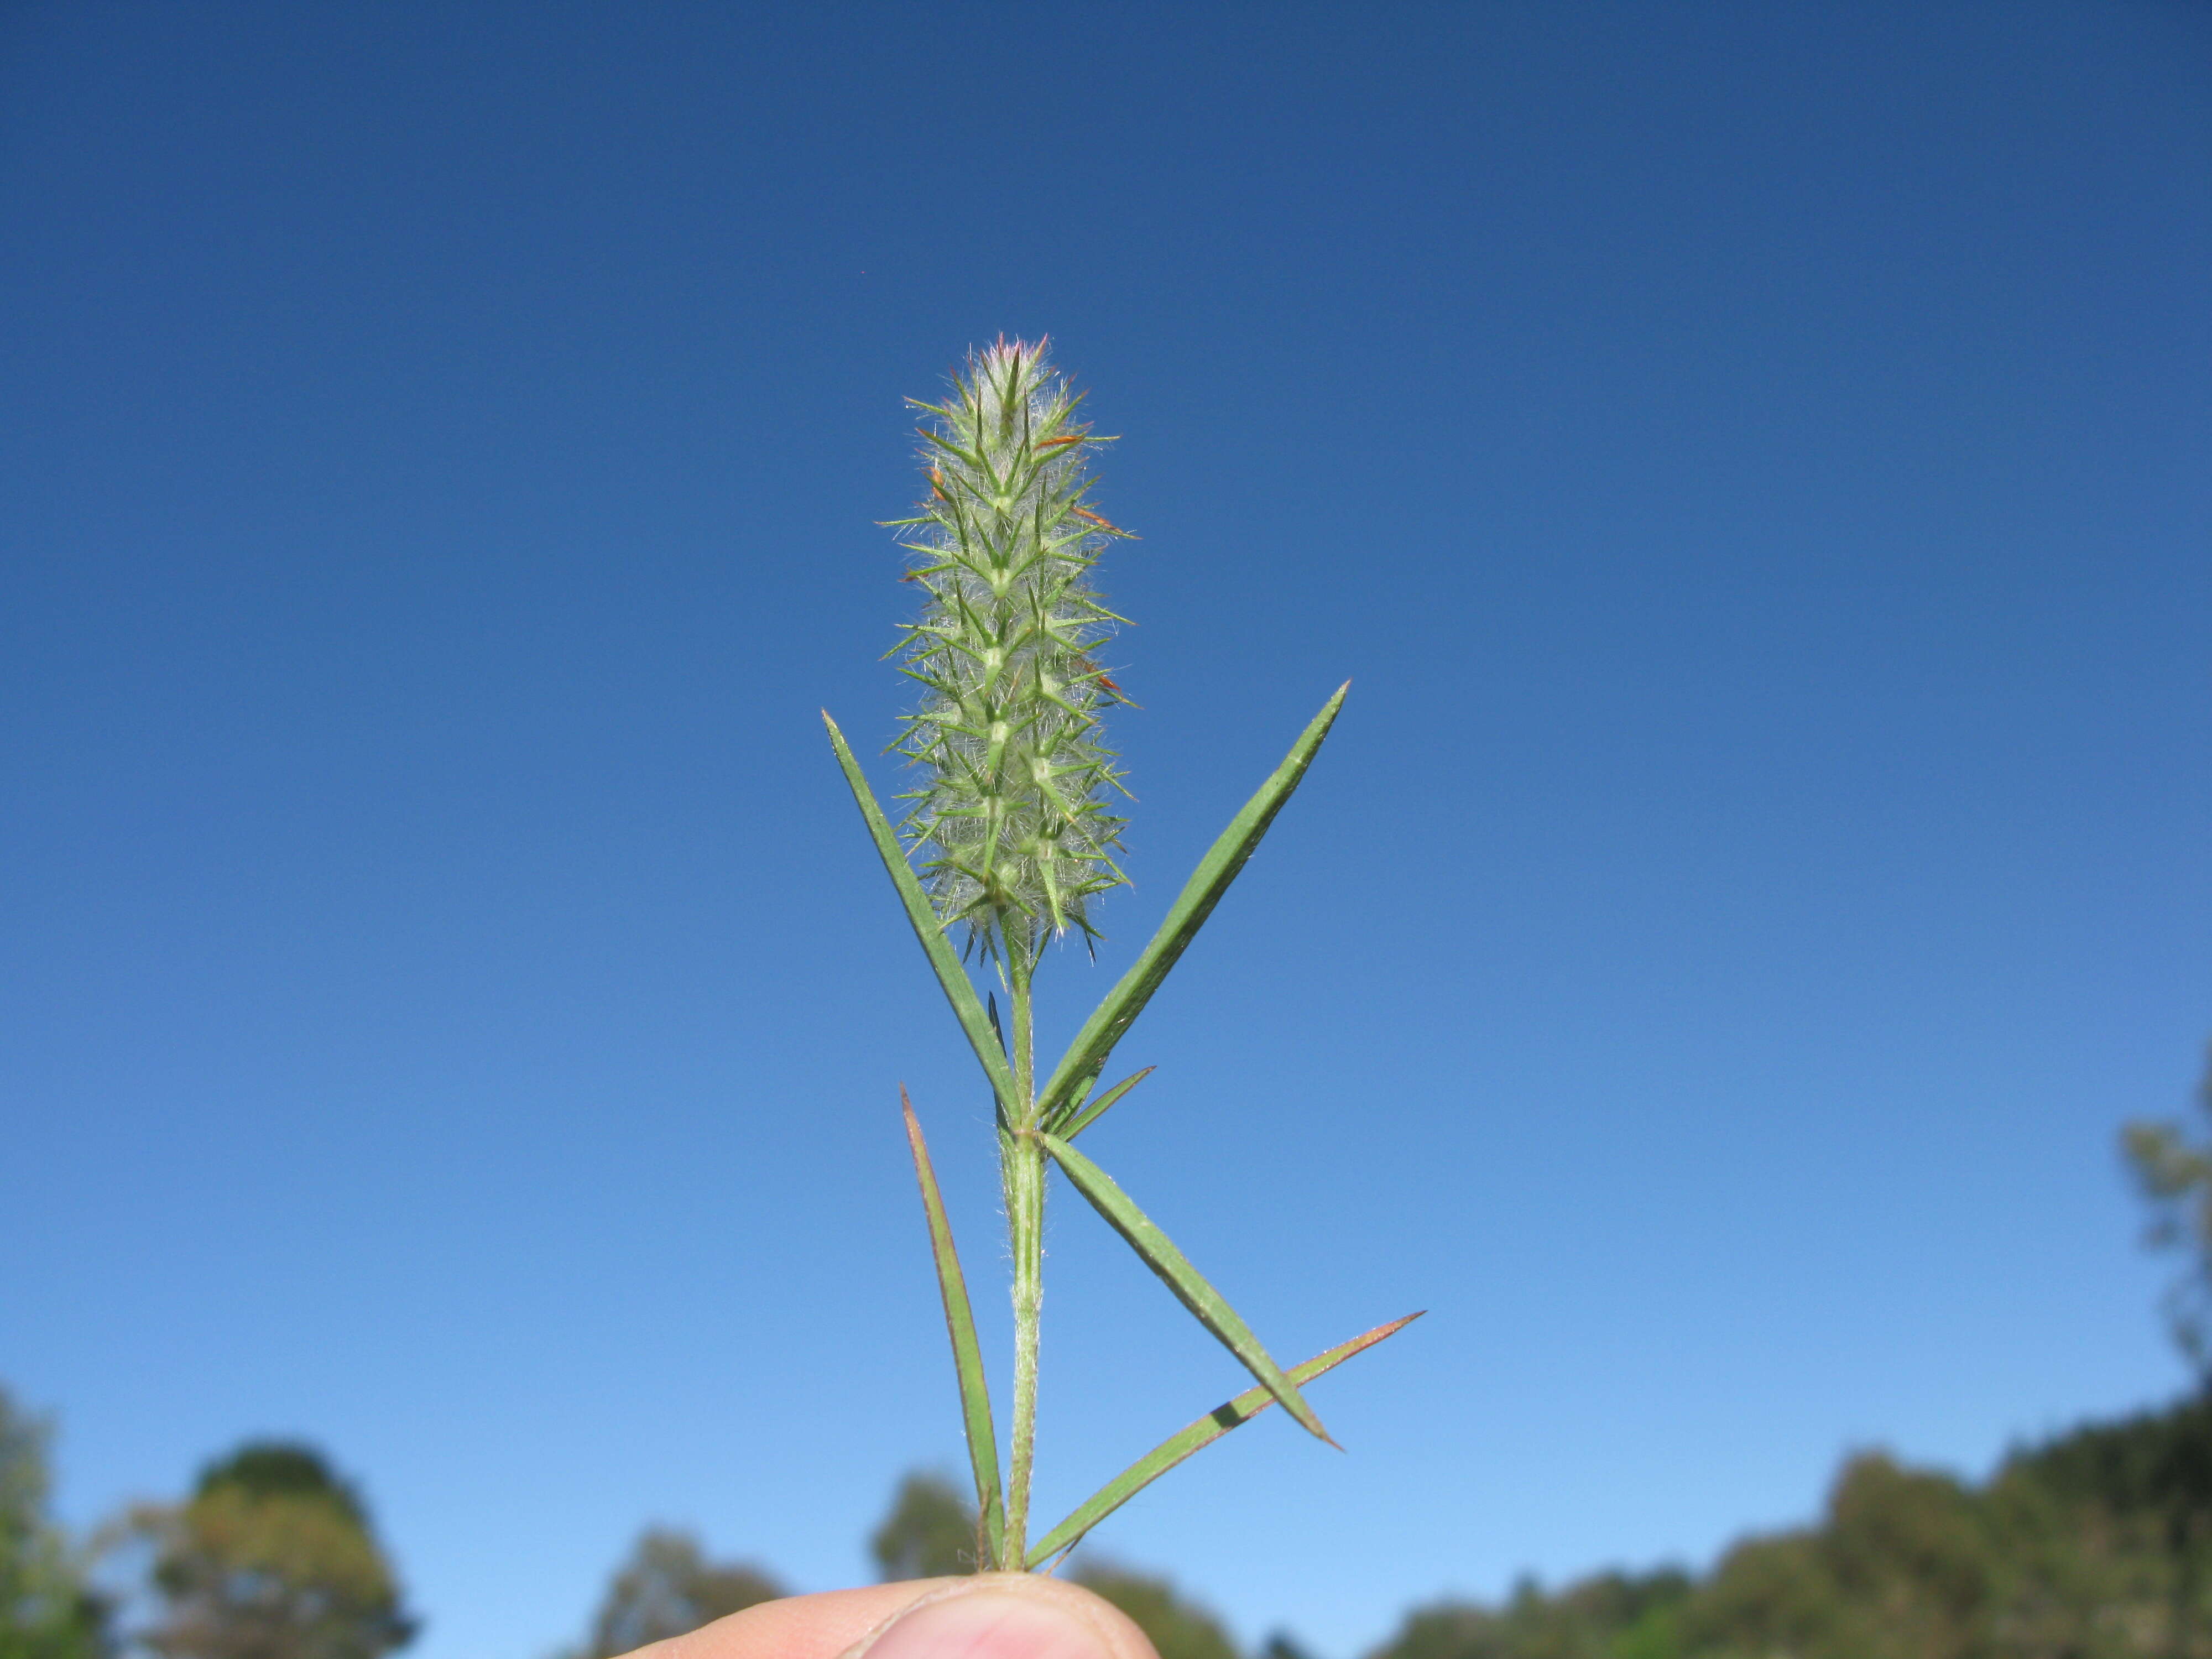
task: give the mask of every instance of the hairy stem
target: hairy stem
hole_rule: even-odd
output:
[[[1035,1097],[1034,1023],[1031,992],[1031,965],[1012,952],[1009,978],[1012,1006],[1011,1059],[1021,1113],[1017,1127],[1026,1130],[1036,1126]]]
[[[1006,1510],[1006,1568],[1018,1571],[1026,1554],[1029,1502],[1034,1454],[1042,1291],[1042,1238],[1046,1177],[1044,1149],[1035,1135],[1033,1019],[1029,965],[1018,953],[1009,952],[1012,1061],[1020,1114],[1011,1132],[1001,1134],[1002,1179],[1012,1261],[1012,1301],[1015,1335],[1012,1417]]]

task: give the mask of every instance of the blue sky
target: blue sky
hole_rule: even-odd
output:
[[[2181,1385],[2113,1145],[2122,1120],[2184,1109],[2212,1022],[2206,738],[2212,734],[2212,14],[2183,4],[792,8],[20,5],[0,15],[0,407],[1,1103],[0,1378],[59,1419],[62,1509],[87,1524],[252,1433],[310,1436],[362,1479],[428,1625],[421,1659],[535,1659],[573,1635],[637,1528],[671,1521],[814,1589],[864,1577],[862,1540],[902,1468],[959,1459],[955,1404],[894,1102],[903,1079],[928,1122],[978,1291],[996,1280],[987,1109],[823,749],[816,708],[878,743],[904,705],[884,651],[913,597],[882,530],[916,493],[907,415],[972,342],[1048,331],[1116,445],[1098,499],[1140,535],[1107,565],[1135,821],[1103,960],[1048,965],[1045,1025],[1062,1036],[1147,933],[1190,863],[1338,681],[1353,696],[1307,786],[1122,1054],[1160,1072],[1086,1142],[1286,1355],[1419,1306],[1427,1321],[1316,1390],[1346,1457],[1266,1421],[1125,1510],[1099,1547],[1176,1572],[1251,1638],[1278,1625],[1350,1659],[1419,1597],[1713,1551],[1813,1513],[1838,1455],[1873,1443],[1974,1474],[2016,1439],[2167,1398]],[[1059,1510],[1240,1378],[1094,1217],[1061,1195],[1049,1243],[1040,1507]]]

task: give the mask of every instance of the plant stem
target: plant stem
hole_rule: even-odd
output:
[[[1035,1127],[1034,1030],[1030,966],[1016,958],[1010,977],[1012,1011],[1012,1061],[1016,1085],[1020,1095],[1021,1115],[1018,1127],[1024,1128]]]
[[[1029,1501],[1034,1450],[1042,1291],[1042,1239],[1045,1186],[1044,1148],[1032,1133],[1035,1126],[1033,1024],[1030,966],[1017,952],[1009,952],[1013,1074],[1019,1097],[1018,1118],[1012,1133],[1001,1135],[1002,1180],[1012,1261],[1012,1302],[1015,1331],[1012,1419],[1006,1509],[1005,1570],[1020,1571],[1026,1553]]]

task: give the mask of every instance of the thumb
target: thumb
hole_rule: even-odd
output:
[[[1158,1659],[1152,1644],[1129,1618],[1094,1594],[1072,1583],[1029,1574],[988,1573],[951,1581],[902,1609],[841,1656],[839,1659]]]

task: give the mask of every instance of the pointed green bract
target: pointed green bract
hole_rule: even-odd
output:
[[[950,1340],[955,1358],[963,1420],[975,1487],[982,1558],[994,1571],[1006,1566],[1005,1517],[994,1426],[988,1398],[987,1380],[971,1308],[950,1224],[921,1127],[902,1084],[899,1091],[906,1131],[922,1197]]]
[[[908,576],[927,595],[921,619],[907,625],[902,665],[924,692],[897,748],[927,774],[902,828],[913,843],[939,915],[963,925],[984,954],[1034,963],[1044,940],[1073,928],[1091,936],[1090,901],[1125,879],[1111,859],[1123,822],[1104,803],[1120,779],[1098,734],[1098,712],[1121,694],[1091,654],[1118,620],[1088,585],[1091,568],[1118,530],[1086,507],[1088,428],[1074,419],[1078,399],[1051,366],[1042,343],[1001,341],[971,355],[945,404],[914,403],[936,422],[922,428],[929,488],[904,545],[917,556]]]
[[[1090,1530],[1153,1480],[1275,1403],[1266,1387],[1254,1387],[1233,1398],[1166,1440],[1100,1489],[1028,1551],[1024,1565],[1032,1569],[1073,1548]],[[1417,1313],[1383,1324],[1290,1369],[1287,1376],[1300,1387],[1389,1337],[1423,1315]]]
[[[1080,1108],[1071,1104],[1066,1126],[1048,1126],[1064,1138],[1071,1140],[1152,1073],[1157,1067],[1146,1066]]]
[[[822,715],[837,758],[880,858],[900,896],[909,921],[1009,1121],[1017,1121],[1023,1105],[1006,1054],[995,1040],[992,1024],[969,980],[951,948],[884,813],[836,722],[824,710]]]
[[[1203,858],[1147,946],[1084,1025],[1039,1095],[1041,1121],[1049,1122],[1088,1078],[1095,1077],[1257,847],[1279,810],[1296,789],[1326,736],[1348,692],[1349,682],[1331,697],[1257,793],[1246,804]]]
[[[1163,1232],[1095,1163],[1059,1137],[1040,1132],[1038,1138],[1079,1191],[1123,1237],[1201,1324],[1222,1342],[1300,1425],[1320,1439],[1336,1444],[1288,1376],[1271,1358],[1249,1328]]]

